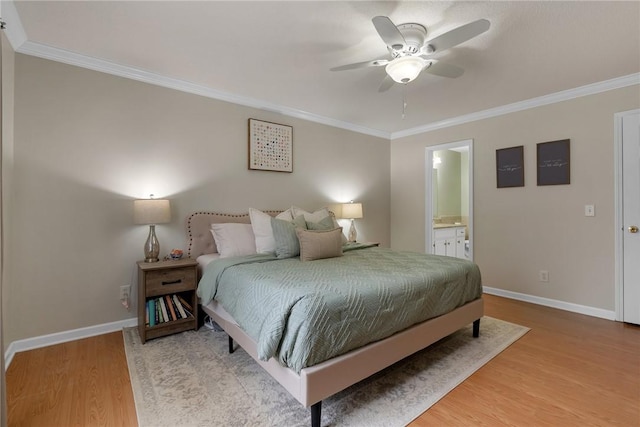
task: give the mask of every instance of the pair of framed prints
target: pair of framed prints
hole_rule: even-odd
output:
[[[536,162],[537,170],[537,186],[570,184],[570,140],[566,139],[537,144],[537,158]],[[524,187],[524,146],[517,146],[515,147],[506,148],[496,150],[496,166],[497,188],[520,187]]]

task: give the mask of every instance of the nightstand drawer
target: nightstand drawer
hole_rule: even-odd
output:
[[[183,268],[178,268],[148,271],[146,275],[146,292],[147,296],[163,295],[169,293],[174,293],[194,289],[196,282],[196,270],[192,267],[185,267]]]

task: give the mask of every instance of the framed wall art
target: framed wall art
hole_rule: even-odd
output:
[[[260,170],[292,173],[293,169],[292,137],[293,129],[291,126],[284,125],[253,119],[249,119],[249,152],[248,167],[252,170]]]
[[[496,166],[497,188],[518,187],[524,186],[524,146],[517,146],[515,147],[506,148],[496,150]]]
[[[561,140],[542,143],[537,143],[537,186],[570,184],[570,139]]]

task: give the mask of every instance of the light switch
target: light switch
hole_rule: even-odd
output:
[[[594,217],[595,215],[595,206],[593,205],[585,205],[585,216],[590,217]]]

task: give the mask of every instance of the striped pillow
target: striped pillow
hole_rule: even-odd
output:
[[[280,259],[289,258],[297,256],[300,254],[299,240],[296,234],[296,228],[303,229],[307,229],[304,216],[300,215],[292,221],[288,221],[275,218],[271,218],[271,225],[275,242],[275,249],[276,257]]]

